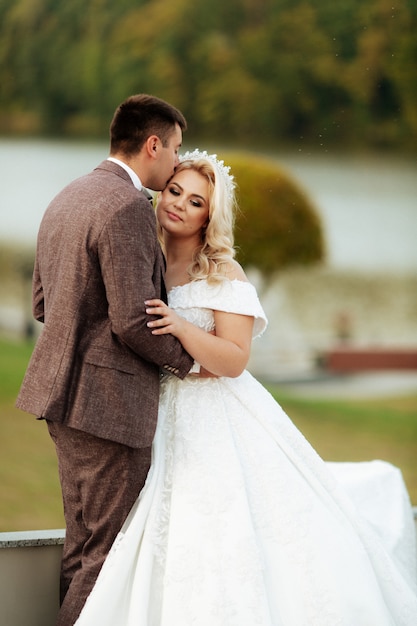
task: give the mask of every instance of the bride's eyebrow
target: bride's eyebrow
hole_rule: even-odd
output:
[[[202,200],[202,201],[206,203],[207,202],[205,198],[202,196],[198,194],[194,193],[191,194],[191,195]]]
[[[204,202],[206,203],[207,202],[206,198],[197,193],[191,192],[191,194],[190,195],[200,199]],[[171,184],[176,186],[177,187],[178,187],[181,192],[185,192],[184,191],[183,187],[176,182],[174,181],[173,180]]]

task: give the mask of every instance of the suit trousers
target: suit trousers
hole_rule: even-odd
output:
[[[66,526],[66,534],[61,565],[60,594],[61,606],[55,626],[73,626],[93,586],[107,554],[145,482],[151,462],[151,447],[141,448],[133,448],[108,440],[99,438],[56,422],[47,421],[48,429],[56,447]]]

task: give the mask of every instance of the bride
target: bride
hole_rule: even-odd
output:
[[[414,538],[411,509],[406,501],[405,554],[396,554],[384,541],[369,510],[373,495],[371,487],[366,495],[367,513],[365,517],[337,478],[336,464],[325,464],[269,393],[245,369],[249,356],[251,339],[264,331],[267,322],[255,290],[234,258],[233,237],[234,180],[223,162],[204,152],[186,153],[158,202],[156,211],[167,264],[166,280],[170,307],[158,299],[146,302],[150,333],[175,335],[201,367],[201,373],[191,372],[183,381],[168,373],[162,374],[158,425],[153,445],[153,459],[147,482],[116,540],[76,626],[382,626],[415,626],[417,619]]]

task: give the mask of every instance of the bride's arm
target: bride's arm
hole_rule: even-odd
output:
[[[215,335],[208,333],[180,317],[161,300],[150,300],[145,303],[147,307],[146,312],[152,315],[159,315],[159,319],[148,322],[153,334],[158,335],[169,333],[177,337],[189,354],[205,369],[217,376],[238,377],[246,367],[249,358],[254,318],[250,316],[214,311],[214,315],[216,331]]]

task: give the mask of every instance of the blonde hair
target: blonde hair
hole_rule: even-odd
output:
[[[208,224],[202,231],[202,242],[193,253],[193,259],[187,270],[191,280],[197,280],[206,279],[210,282],[218,282],[224,279],[235,256],[233,228],[235,220],[236,202],[234,190],[230,188],[230,180],[226,180],[224,172],[210,159],[203,156],[193,159],[186,159],[180,162],[176,169],[176,173],[185,170],[194,170],[207,179],[209,186],[209,209]],[[163,248],[162,229],[158,224],[158,236]]]

